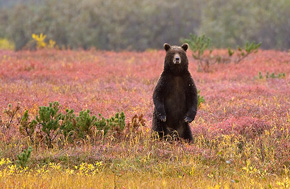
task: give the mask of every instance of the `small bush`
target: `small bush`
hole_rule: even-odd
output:
[[[205,50],[209,50],[211,47],[211,39],[203,35],[199,37],[199,36],[192,34],[190,34],[188,39],[184,39],[183,41],[188,44],[190,48],[193,52],[192,55],[194,59],[198,60],[198,71],[203,71],[208,72],[209,70],[210,63],[209,59],[205,58],[203,55],[205,51]],[[213,50],[210,50],[210,55],[212,51]]]
[[[28,137],[33,144],[38,144],[44,141],[44,144],[51,148],[57,139],[64,139],[69,142],[73,142],[79,140],[86,139],[87,136],[94,137],[95,133],[97,133],[93,131],[102,131],[104,137],[110,130],[110,134],[118,134],[124,130],[125,124],[125,115],[123,112],[114,114],[116,115],[110,118],[106,119],[99,113],[99,117],[90,114],[90,110],[80,111],[77,117],[73,110],[66,109],[65,113],[61,113],[60,108],[61,107],[58,102],[54,102],[49,104],[49,106],[45,106],[39,107],[39,111],[34,120],[29,121],[29,116],[28,111],[25,111],[21,119],[19,130],[21,134]]]
[[[193,52],[192,56],[196,59],[199,60],[201,59],[203,55],[205,50],[209,49],[211,46],[211,39],[205,36],[206,35],[199,36],[193,34],[189,34],[190,38],[189,39],[185,39],[184,42],[188,43],[188,44],[190,48]]]
[[[86,111],[80,111],[78,116],[75,119],[75,128],[74,128],[78,136],[76,137],[81,138],[85,138],[86,135],[91,135],[91,129],[94,125],[94,124],[97,120],[96,116],[92,115],[91,117],[90,112],[89,110],[84,110]]]
[[[31,140],[33,144],[35,141],[34,135],[37,123],[37,121],[36,120],[28,121],[30,120],[29,117],[28,111],[27,109],[24,113],[24,114],[21,119],[20,124],[19,130],[22,135],[27,136],[28,136],[30,140]]]
[[[269,78],[276,79],[274,78],[282,79],[286,77],[286,74],[284,73],[278,73],[277,76],[274,72],[270,74],[271,73],[267,72],[264,77],[263,75],[260,71],[257,78],[260,79],[265,79],[263,78],[267,79],[271,79]]]
[[[199,36],[192,34],[190,34],[188,39],[181,40],[184,42],[188,43],[190,48],[192,51],[192,55],[194,59],[198,60],[198,71],[210,72],[210,65],[217,63],[224,63],[233,62],[238,63],[240,62],[248,56],[253,53],[256,53],[261,45],[261,43],[250,42],[246,42],[245,46],[243,48],[239,47],[238,47],[236,51],[235,51],[230,48],[228,48],[228,56],[224,57],[225,56],[217,55],[213,56],[211,47],[212,47],[211,41],[212,40],[204,35],[200,36]],[[209,50],[209,54],[208,55],[204,55],[205,50]],[[236,56],[233,55],[236,54]]]
[[[262,43],[257,43],[257,44],[254,42],[247,42],[244,47],[245,48],[238,47],[237,58],[235,61],[235,63],[239,63],[240,62],[248,56],[253,53],[257,53],[259,48],[260,47]],[[232,56],[234,53],[234,51],[231,51],[229,48],[229,56]]]
[[[200,91],[199,89],[197,94],[198,96],[198,107],[200,107],[202,103],[206,102],[205,101],[204,96],[202,96],[200,95]]]
[[[63,120],[63,116],[59,111],[60,106],[58,102],[52,102],[54,103],[49,103],[49,106],[47,107],[45,106],[39,107],[39,115],[36,116],[36,120],[41,127],[42,132],[43,131],[46,142],[46,145],[47,143],[48,147],[52,147],[52,144],[56,138],[60,133],[61,120]]]
[[[16,105],[17,106],[13,108],[11,104],[8,104],[8,107],[4,109],[4,114],[5,114],[7,118],[6,121],[2,121],[2,118],[0,122],[0,127],[1,127],[3,132],[7,129],[9,129],[15,120],[16,116],[19,112],[20,108],[20,104],[19,103]]]
[[[23,152],[21,154],[17,155],[18,160],[16,162],[19,167],[23,168],[27,167],[27,165],[29,161],[30,155],[31,157],[32,147],[30,146],[29,145],[28,149],[23,150]]]
[[[143,114],[139,115],[138,117],[138,115],[134,115],[131,119],[131,121],[127,124],[125,132],[127,136],[132,137],[130,136],[135,136],[139,134],[142,134],[145,127],[146,122],[143,116]]]
[[[111,130],[115,132],[119,133],[124,130],[125,126],[125,116],[123,112],[120,113],[122,114],[117,113],[114,115],[116,116],[114,116],[109,119],[107,119],[107,124],[110,129]]]

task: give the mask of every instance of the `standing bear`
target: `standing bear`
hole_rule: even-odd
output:
[[[154,106],[154,110],[152,124],[152,130],[157,132],[160,138],[168,139],[168,137],[173,138],[176,136],[182,138],[192,143],[193,137],[189,125],[195,118],[197,110],[198,99],[197,94],[197,90],[194,82],[188,69],[188,61],[186,53],[188,46],[186,43],[181,46],[171,46],[165,42],[164,47],[166,53],[164,65],[164,69],[154,90],[153,97]]]

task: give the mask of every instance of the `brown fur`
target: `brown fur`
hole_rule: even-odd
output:
[[[154,109],[152,125],[152,129],[158,133],[159,137],[173,136],[175,132],[180,137],[190,142],[193,140],[191,131],[189,125],[189,123],[193,121],[195,117],[197,109],[197,90],[188,68],[188,60],[186,55],[186,51],[188,47],[188,44],[183,44],[181,47],[177,46],[171,46],[168,44],[164,44],[164,48],[166,52],[166,55],[164,65],[164,69],[156,86],[153,95],[153,99],[155,108]],[[179,56],[175,56],[177,52]],[[174,59],[177,58],[178,60]]]

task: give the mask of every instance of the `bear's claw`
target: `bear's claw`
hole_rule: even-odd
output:
[[[193,119],[187,116],[184,118],[184,120],[186,123],[190,123],[194,120]]]
[[[164,114],[163,116],[159,116],[159,118],[162,122],[166,122],[166,116]]]

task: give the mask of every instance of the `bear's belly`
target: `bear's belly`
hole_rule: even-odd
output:
[[[181,120],[182,122],[184,118],[187,111],[186,100],[186,94],[184,80],[183,82],[182,78],[176,77],[173,81],[169,83],[169,87],[166,95],[164,101],[165,99],[165,109],[167,121],[166,120],[168,127],[174,128],[177,128]]]

